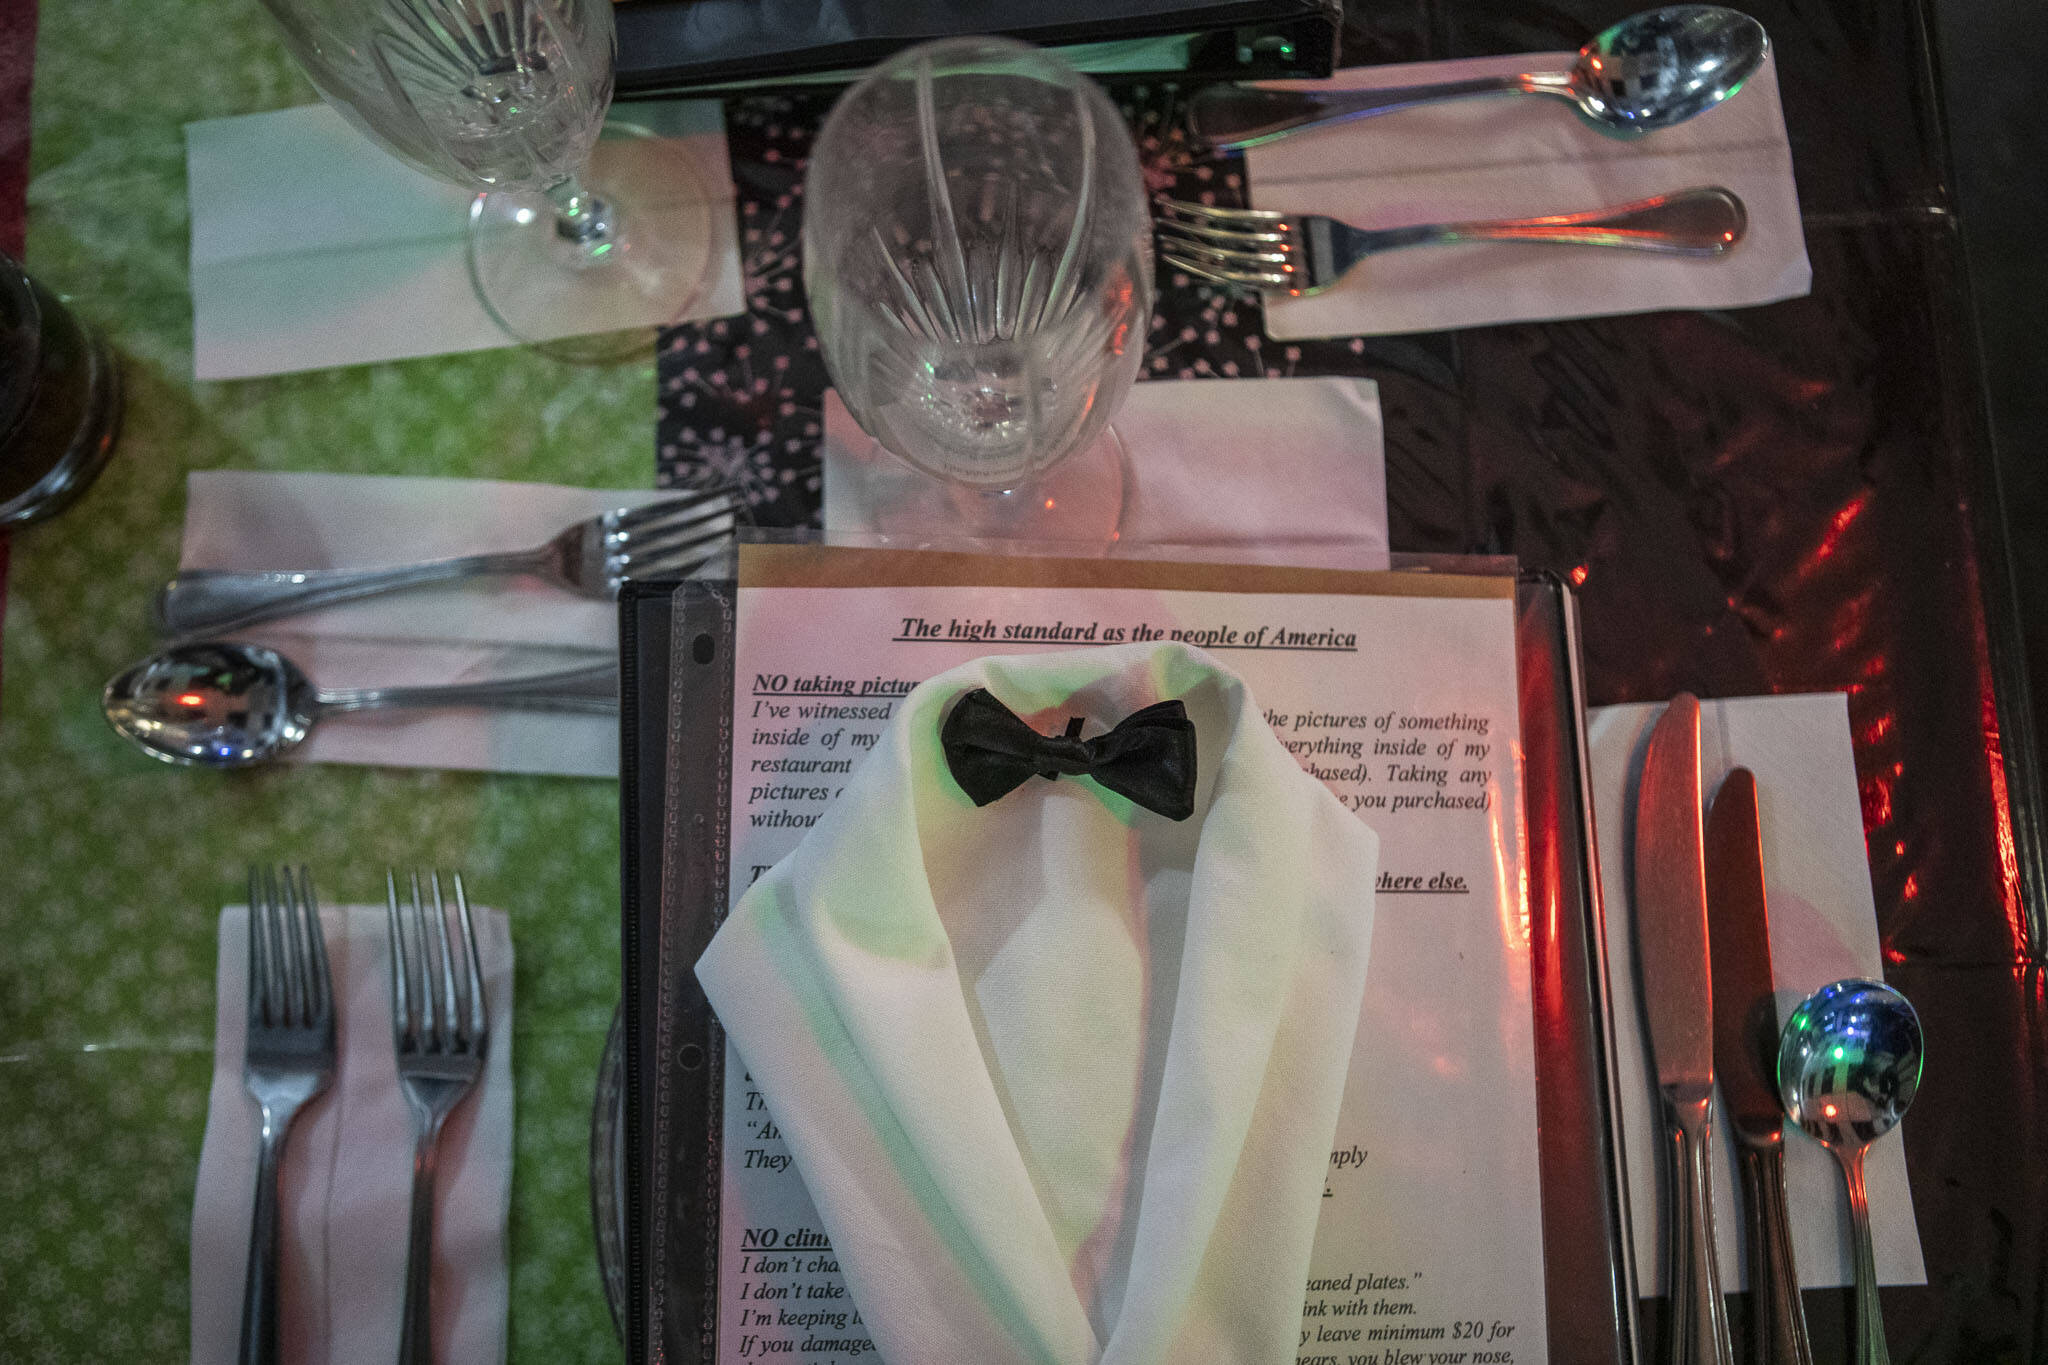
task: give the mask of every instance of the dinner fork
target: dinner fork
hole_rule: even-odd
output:
[[[1604,209],[1525,218],[1362,229],[1322,215],[1215,207],[1172,199],[1158,200],[1157,227],[1164,260],[1180,270],[1219,283],[1306,298],[1329,288],[1363,257],[1402,247],[1484,241],[1521,241],[1625,248],[1706,258],[1727,253],[1747,231],[1743,202],[1729,190],[1708,185]]]
[[[261,1114],[259,1157],[238,1357],[239,1365],[270,1365],[278,1359],[278,1239],[281,1155],[287,1135],[301,1107],[327,1087],[335,1067],[335,1019],[331,977],[313,888],[307,871],[252,869],[249,874],[248,989],[244,1081]]]
[[[431,874],[432,915],[423,909],[420,876],[410,876],[410,933],[400,905],[395,873],[387,871],[393,1022],[398,1076],[414,1122],[415,1144],[410,1224],[399,1356],[400,1365],[432,1365],[430,1304],[433,1201],[438,1141],[448,1115],[474,1085],[482,1071],[488,1040],[486,1002],[474,927],[461,875],[453,876],[453,890],[461,931],[460,963],[451,939],[438,871]]]
[[[161,632],[176,637],[232,631],[260,621],[424,584],[491,575],[527,575],[590,598],[613,600],[625,581],[688,573],[709,559],[730,540],[741,504],[728,489],[691,492],[634,507],[616,508],[564,528],[546,543],[524,550],[479,554],[383,568],[255,572],[211,570],[183,571],[160,591],[154,608]]]

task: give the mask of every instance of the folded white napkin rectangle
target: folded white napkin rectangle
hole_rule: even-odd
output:
[[[1883,967],[1866,855],[1846,700],[1839,692],[1711,700],[1701,702],[1701,769],[1704,799],[1710,801],[1731,768],[1746,767],[1756,776],[1774,977],[1781,1021],[1807,993],[1849,975],[1882,980]],[[1664,707],[1651,703],[1595,708],[1589,715],[1589,742],[1608,953],[1633,1234],[1642,1293],[1664,1293],[1667,1197],[1661,1150],[1667,1147],[1642,1032],[1634,950],[1627,809],[1634,798],[1631,765]],[[1822,1147],[1787,1123],[1785,1142],[1787,1205],[1800,1281],[1810,1287],[1851,1284],[1846,1200],[1838,1167]],[[1866,1171],[1877,1272],[1882,1283],[1924,1283],[1925,1273],[1901,1137],[1895,1133],[1870,1147]],[[1714,1176],[1715,1222],[1723,1288],[1745,1288],[1744,1225],[1731,1125],[1717,1118]]]
[[[799,847],[753,883],[696,966],[697,974],[790,1148],[874,1345],[893,1365],[1136,1365],[1140,1362],[1264,1365],[1293,1359],[1328,1160],[1361,1003],[1374,915],[1378,838],[1282,747],[1242,680],[1200,650],[1166,642],[970,661],[918,686]],[[953,778],[940,742],[942,717],[980,686],[1041,735],[1080,715],[1101,730],[1173,698],[1195,735],[1192,814],[1176,822],[1079,778],[1033,779],[979,807]],[[1138,767],[1143,741],[1130,735],[1121,760]]]
[[[1739,307],[1805,295],[1812,282],[1773,60],[1769,61],[1725,104],[1682,124],[1635,139],[1617,139],[1591,128],[1564,100],[1526,95],[1501,95],[1440,102],[1299,133],[1247,152],[1250,202],[1260,209],[1323,214],[1366,228],[1544,215],[1611,207],[1691,187],[1719,185],[1736,193],[1747,207],[1748,236],[1725,258],[1696,259],[1617,249],[1499,242],[1397,249],[1356,265],[1337,288],[1311,298],[1266,297],[1266,332],[1276,340],[1443,330],[1500,323],[1678,309]],[[1280,82],[1280,88],[1374,89],[1570,67],[1575,54],[1549,53],[1353,69],[1321,82]]]
[[[364,568],[537,545],[579,518],[668,496],[653,490],[595,490],[499,481],[218,470],[191,473],[180,569],[258,570]],[[617,606],[526,578],[504,577],[441,585],[366,599],[257,625],[237,635],[277,647],[328,688],[466,681],[590,665],[617,656]],[[529,711],[469,709],[377,712],[331,716],[293,756],[303,760],[607,777],[617,775],[618,728],[614,717]]]
[[[1228,551],[1231,559],[1354,568],[1383,566],[1388,544],[1382,420],[1376,384],[1367,378],[1321,377],[1150,381],[1135,385],[1112,423],[1129,459],[1120,546],[1174,545]],[[930,478],[876,446],[833,391],[825,398],[824,519],[828,532],[859,534],[875,531],[875,510],[907,485]]]
[[[246,377],[497,347],[514,343],[485,311],[470,281],[465,242],[472,191],[419,173],[370,141],[325,104],[192,123],[186,125],[196,377],[203,380]],[[724,316],[745,310],[744,288],[721,102],[691,101],[633,107],[631,121],[689,150],[708,199],[709,268],[689,318]],[[578,324],[566,316],[560,334],[665,323],[662,316],[622,316]],[[651,140],[628,138],[601,142],[595,157],[630,164]]]
[[[280,1211],[280,1357],[297,1365],[348,1365],[394,1359],[398,1346],[411,1195],[413,1129],[395,1070],[385,907],[341,905],[321,911],[337,1005],[337,1065],[329,1089],[302,1110],[283,1151]],[[449,1119],[441,1140],[435,1197],[433,1327],[439,1359],[493,1363],[505,1358],[507,1301],[506,1236],[512,1166],[512,946],[504,914],[472,907],[486,989],[490,1037],[483,1077]],[[258,1112],[243,1082],[248,946],[247,908],[229,905],[220,918],[214,1070],[195,1193],[191,1238],[191,1359],[194,1365],[227,1365],[236,1358],[257,1164]]]

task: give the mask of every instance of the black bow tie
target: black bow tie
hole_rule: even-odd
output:
[[[942,726],[940,737],[952,775],[977,806],[986,806],[1033,777],[1089,776],[1102,786],[1168,819],[1185,821],[1193,812],[1197,771],[1195,729],[1179,700],[1162,701],[1132,714],[1107,733],[1091,739],[1079,738],[1083,717],[1070,718],[1065,734],[1042,736],[984,688],[962,696]]]

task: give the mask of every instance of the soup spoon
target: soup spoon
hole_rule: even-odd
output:
[[[1638,13],[1599,33],[1584,46],[1569,71],[1533,72],[1386,89],[1337,91],[1279,90],[1225,84],[1208,86],[1190,101],[1191,128],[1196,138],[1220,150],[1243,150],[1313,127],[1390,112],[1429,102],[1500,93],[1528,93],[1559,97],[1572,103],[1586,122],[1610,135],[1631,136],[1666,128],[1705,112],[1731,97],[1761,65],[1770,48],[1766,32],[1756,20],[1737,11],[1713,5],[1675,5]]]
[[[611,661],[570,670],[469,683],[322,691],[290,659],[267,647],[231,642],[198,642],[175,645],[133,666],[108,683],[102,695],[103,712],[115,730],[154,757],[167,762],[229,768],[250,766],[273,760],[304,742],[315,725],[328,714],[379,708],[503,706],[606,714],[617,709],[617,669]]]
[[[1777,1062],[1780,1099],[1789,1118],[1833,1153],[1842,1168],[1850,1206],[1854,1247],[1859,1365],[1889,1365],[1879,1301],[1862,1164],[1869,1145],[1897,1125],[1916,1095],[1922,1069],[1923,1037],[1917,1013],[1902,994],[1881,982],[1851,978],[1825,986],[1795,1007],[1782,1034]]]

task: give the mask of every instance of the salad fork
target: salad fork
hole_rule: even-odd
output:
[[[689,573],[729,544],[742,504],[732,492],[721,489],[686,493],[631,508],[616,508],[564,528],[546,543],[523,550],[472,555],[383,568],[253,572],[209,570],[182,571],[157,595],[156,622],[165,635],[180,637],[232,631],[265,620],[420,585],[487,575],[529,575],[579,595],[604,600],[616,598],[624,581]]]
[[[280,1160],[286,1137],[301,1107],[327,1087],[336,1065],[335,1019],[331,977],[317,907],[307,869],[258,870],[251,867],[249,881],[249,959],[244,1081],[261,1114],[259,1157],[238,1356],[239,1365],[270,1365],[277,1360]]]
[[[1738,196],[1721,187],[1698,187],[1610,208],[1526,218],[1423,225],[1365,230],[1322,215],[1216,207],[1172,199],[1159,200],[1157,226],[1163,258],[1172,266],[1213,282],[1304,298],[1325,291],[1366,256],[1402,247],[1482,241],[1521,241],[1627,248],[1669,254],[1710,257],[1726,254],[1746,232],[1746,210]]]
[[[409,1239],[399,1355],[400,1365],[432,1365],[430,1303],[433,1202],[438,1141],[448,1115],[473,1087],[482,1070],[488,1042],[486,1003],[474,927],[461,875],[453,876],[453,889],[462,937],[459,951],[451,939],[439,874],[430,874],[432,910],[423,909],[420,875],[410,876],[410,916],[402,913],[394,872],[386,871],[394,1037],[398,1076],[414,1122],[415,1144]]]

